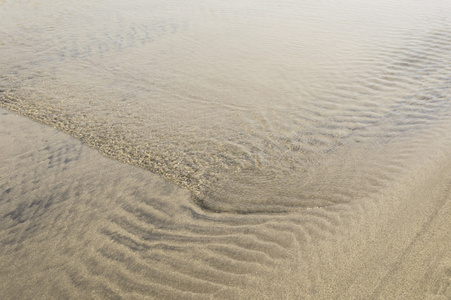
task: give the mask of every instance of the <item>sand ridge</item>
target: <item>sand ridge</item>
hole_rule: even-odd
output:
[[[402,0],[272,1],[184,1],[180,0],[80,1],[0,0],[0,298],[13,299],[266,299],[450,299],[451,78],[451,3]]]
[[[450,228],[448,220],[451,202],[450,188],[451,184],[450,164],[446,149],[437,149],[435,166],[418,170],[377,197],[364,199],[351,205],[342,205],[290,214],[272,215],[248,215],[218,214],[202,211],[192,202],[189,193],[144,170],[107,159],[65,134],[2,110],[1,121],[2,145],[0,242],[1,246],[0,270],[2,298],[21,299],[30,297],[53,298],[113,298],[254,299],[290,299],[299,298],[322,299],[422,299],[433,296],[443,300],[449,297]]]
[[[377,191],[399,177],[416,155],[414,149],[424,147],[423,138],[449,117],[451,32],[447,20],[449,8],[445,5],[406,5],[401,1],[384,0],[375,4],[360,0],[330,2],[286,1],[276,3],[251,0],[242,5],[211,1],[190,6],[177,1],[152,1],[135,0],[126,5],[118,1],[107,4],[63,0],[59,2],[37,2],[34,9],[23,3],[8,1],[2,5],[2,24],[9,32],[1,62],[3,72],[0,76],[0,105],[66,132],[109,157],[145,168],[190,191],[199,206],[210,211],[236,213],[282,213],[349,202]]]

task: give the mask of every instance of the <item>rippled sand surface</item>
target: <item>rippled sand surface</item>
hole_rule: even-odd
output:
[[[1,113],[0,236],[0,294],[9,297],[94,298],[248,298],[377,299],[450,298],[450,227],[451,83],[451,4],[446,1],[313,1],[143,1],[26,1],[0,0],[0,106],[9,110]],[[12,114],[11,111],[56,128],[77,139]]]

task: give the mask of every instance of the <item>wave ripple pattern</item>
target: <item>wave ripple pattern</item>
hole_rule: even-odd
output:
[[[2,2],[3,48],[0,102],[2,106],[65,131],[110,157],[148,169],[190,190],[194,200],[201,208],[215,212],[254,213],[277,213],[349,202],[372,193],[398,176],[413,155],[411,150],[425,142],[422,137],[450,115],[451,40],[447,5],[428,5],[416,0],[415,5],[388,1],[370,5],[361,1],[321,1],[313,5],[299,1],[285,1],[274,4],[258,1],[233,2],[197,1],[193,5],[175,1],[137,1],[130,3],[76,2],[78,4],[10,1]]]
[[[0,167],[0,298],[85,299],[433,299],[450,299],[451,245],[449,223],[451,212],[450,166],[451,132],[451,4],[446,1],[400,0],[365,1],[361,0],[281,1],[251,0],[175,0],[87,1],[0,0],[0,107]]]

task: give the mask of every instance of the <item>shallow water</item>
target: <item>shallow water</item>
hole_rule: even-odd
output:
[[[451,211],[451,3],[447,1],[314,1],[152,1],[43,1],[0,0],[0,106],[71,134],[104,155],[142,168],[109,160],[67,135],[0,108],[0,298],[15,299],[434,299],[450,299],[451,249],[449,218]]]
[[[451,114],[451,4],[446,1],[380,1],[373,3],[359,0],[337,1],[186,1],[13,1],[0,1],[0,105],[65,131],[110,157],[148,169],[189,190],[195,203],[204,209],[217,212],[256,213],[288,212],[355,201],[378,191],[407,172],[410,166],[423,159],[417,151],[440,139],[440,131],[446,131]]]

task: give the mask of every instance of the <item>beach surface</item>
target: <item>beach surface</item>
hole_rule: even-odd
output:
[[[273,1],[251,0],[179,0],[81,1],[3,0],[0,5],[0,299],[451,299],[451,1],[396,0]]]
[[[47,298],[160,299],[449,299],[451,295],[451,164],[449,148],[435,151],[434,160],[419,166],[406,176],[378,194],[357,202],[287,214],[265,215],[241,215],[203,211],[192,200],[189,192],[147,171],[109,159],[64,133],[1,109],[0,127],[1,141],[0,212],[0,294],[3,299]]]

